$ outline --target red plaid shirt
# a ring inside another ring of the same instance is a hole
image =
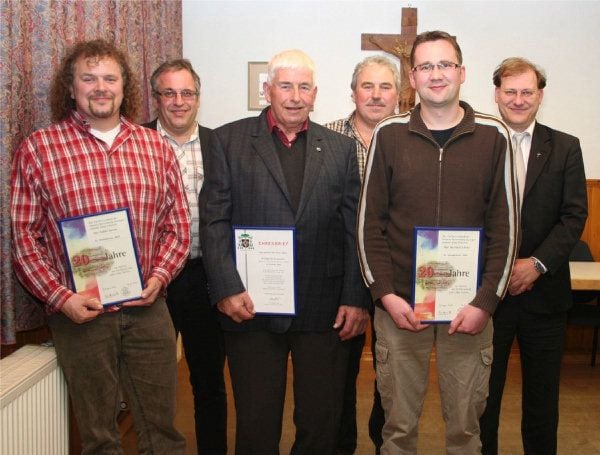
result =
[[[156,131],[144,128],[121,118],[121,129],[110,148],[90,133],[89,126],[76,111],[70,118],[35,132],[20,145],[13,158],[11,211],[14,269],[21,282],[37,297],[47,303],[49,312],[59,312],[66,300],[73,294],[57,221],[61,219],[128,207],[139,254],[139,263],[144,281],[153,276],[159,279],[165,287],[180,270],[188,256],[190,243],[190,219],[178,164],[171,148]]]

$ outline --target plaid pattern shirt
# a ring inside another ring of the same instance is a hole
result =
[[[144,283],[151,277],[157,277],[165,287],[178,272],[188,257],[190,240],[190,219],[177,161],[170,146],[154,131],[139,126],[121,118],[121,129],[111,148],[88,132],[90,127],[75,110],[69,118],[33,133],[20,145],[13,158],[11,208],[14,270],[20,280],[35,296],[48,304],[47,312],[59,312],[66,300],[73,294],[58,225],[60,219],[128,207],[138,251],[140,266]]]
[[[354,124],[355,111],[349,117],[326,123],[324,126],[332,130],[354,139],[356,146],[357,160],[359,173],[362,183],[364,174],[366,158],[368,152],[368,148],[363,142]]]
[[[204,180],[204,173],[200,139],[199,136],[199,128],[197,125],[195,131],[181,147],[161,125],[160,121],[157,118],[156,129],[169,143],[173,149],[178,160],[191,217],[191,237],[190,258],[196,258],[201,256],[201,251],[199,239],[199,211],[198,196]]]

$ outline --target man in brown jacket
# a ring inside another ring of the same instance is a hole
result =
[[[381,454],[416,454],[418,423],[426,391],[431,349],[435,345],[448,453],[475,454],[481,451],[478,420],[485,407],[492,354],[492,326],[488,320],[506,291],[516,249],[517,231],[517,196],[513,187],[512,162],[505,125],[493,117],[477,113],[467,104],[459,100],[460,85],[466,80],[461,51],[454,37],[442,31],[420,33],[414,44],[411,57],[410,83],[419,94],[420,102],[411,112],[392,117],[380,123],[375,131],[367,161],[358,219],[358,241],[363,275],[377,306],[375,312],[377,380],[386,416]],[[427,325],[418,320],[410,304],[413,296],[414,250],[413,230],[414,226],[446,227],[458,229],[477,228],[482,230],[481,259],[479,266],[480,281],[473,298],[467,301],[450,323]]]

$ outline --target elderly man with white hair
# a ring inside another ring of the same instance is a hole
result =
[[[258,116],[237,121],[215,129],[205,162],[206,177],[200,196],[200,233],[212,301],[220,311],[236,407],[236,454],[278,454],[286,383],[287,360],[290,353],[293,365],[296,438],[291,452],[297,454],[333,454],[340,417],[346,367],[349,349],[348,340],[364,332],[368,321],[369,298],[361,278],[355,243],[356,208],[360,185],[354,144],[350,139],[310,121],[309,114],[317,94],[312,60],[300,50],[289,50],[277,54],[269,63],[265,93],[270,105]],[[262,294],[245,285],[236,266],[233,233],[237,226],[260,229],[294,229],[294,277],[295,311],[287,314],[255,311],[266,305]]]

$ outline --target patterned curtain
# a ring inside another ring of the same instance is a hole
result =
[[[11,264],[10,234],[10,174],[12,154],[23,138],[35,130],[50,124],[50,113],[47,98],[51,77],[67,48],[78,41],[103,38],[112,42],[128,53],[132,70],[137,73],[144,95],[141,121],[149,121],[151,112],[149,78],[154,68],[164,60],[182,57],[181,0],[0,0],[0,255],[0,343],[14,345],[17,331],[33,329],[44,324],[44,316],[40,305],[27,296],[14,277]]]

